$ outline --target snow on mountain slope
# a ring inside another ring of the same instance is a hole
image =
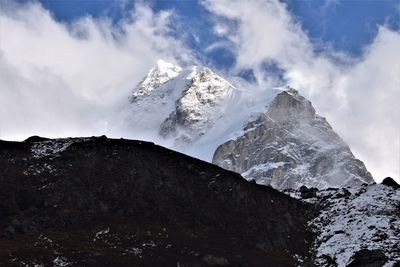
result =
[[[206,68],[199,70],[195,66],[190,83],[187,87],[182,96],[176,103],[176,108],[161,125],[160,130],[161,137],[172,138],[177,146],[188,144],[196,140],[201,136],[205,134],[208,129],[213,126],[218,119],[222,117],[226,106],[234,93],[234,88],[225,80],[211,71],[210,69]]]
[[[164,61],[162,60],[158,60],[157,65],[150,70],[148,74],[142,82],[140,82],[135,91],[131,97],[131,101],[134,102],[138,97],[142,96],[147,95],[155,88],[160,86],[178,75],[182,70],[180,67]]]
[[[365,167],[363,163],[355,158],[347,145],[333,130],[324,117],[317,115],[310,101],[301,96],[296,90],[291,88],[278,94],[269,106],[266,112],[260,115],[256,120],[248,122],[244,129],[244,134],[236,139],[230,140],[217,148],[213,158],[213,163],[230,170],[240,173],[249,180],[253,180],[261,184],[268,184],[280,190],[287,188],[297,188],[303,185],[311,186],[320,188],[350,186],[373,182],[372,177]]]
[[[162,145],[210,162],[217,146],[241,132],[244,122],[254,113],[258,114],[265,111],[265,105],[272,100],[279,90],[270,89],[262,90],[256,89],[244,81],[238,81],[233,85],[207,67],[191,66],[183,68],[159,60],[156,67],[152,68],[146,78],[134,89],[129,102],[115,119],[111,128],[124,133],[127,137],[153,141]]]
[[[192,71],[191,69],[187,69],[183,70],[179,67],[162,61],[159,61],[156,67],[152,68],[147,76],[135,89],[129,99],[129,103],[121,110],[114,120],[114,124],[110,126],[112,132],[123,132],[125,136],[132,138],[153,141],[160,143],[161,139],[158,134],[158,129],[162,123],[175,108],[175,103],[181,96],[186,87],[191,82],[188,78]]]

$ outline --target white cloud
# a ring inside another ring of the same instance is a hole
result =
[[[236,44],[237,66],[241,68],[248,68],[259,64],[268,59],[283,59],[287,61],[293,56],[298,56],[300,51],[307,52],[309,45],[307,41],[307,37],[302,33],[298,25],[293,23],[289,14],[281,3],[274,1],[206,1],[206,6],[217,15],[236,21],[237,23],[230,23],[226,20],[218,23],[218,28],[234,27],[238,27],[237,31],[232,36],[232,30],[218,31],[219,34],[226,32],[229,39]]]
[[[226,32],[226,36],[234,45],[232,51],[236,56],[236,65],[233,71],[239,72],[244,69],[252,69],[260,85],[265,87],[265,79],[272,73],[266,73],[262,63],[273,62],[282,70],[285,81],[312,100],[320,114],[326,116],[333,126],[348,143],[357,157],[364,161],[378,182],[386,176],[400,177],[399,113],[398,104],[400,97],[400,53],[400,33],[381,26],[375,39],[361,58],[353,58],[327,49],[325,53],[316,54],[312,43],[296,21],[292,17],[284,3],[275,0],[257,1],[222,0],[218,1],[207,0],[202,3],[215,16],[216,26],[230,28],[218,34],[222,35]]]
[[[227,34],[229,30],[229,28],[222,24],[216,23],[213,28],[213,31],[218,35],[222,35],[222,36]]]
[[[381,179],[386,176],[399,177],[400,165],[400,113],[399,109],[400,91],[400,56],[398,52],[400,48],[400,33],[391,31],[381,26],[374,41],[369,47],[362,59],[342,74],[343,84],[334,84],[334,91],[341,87],[345,95],[345,104],[342,109],[336,111],[333,105],[328,106],[335,125],[349,143],[357,155],[364,160],[377,179]]]
[[[50,13],[37,3],[21,4],[6,2],[0,13],[0,139],[22,139],[34,134],[51,136],[87,135],[105,133],[108,116],[121,102],[125,101],[133,87],[155,63],[157,59],[164,58],[171,61],[190,60],[191,56],[179,41],[169,37],[171,12],[161,12],[155,13],[146,5],[136,5],[129,16],[117,25],[113,25],[106,19],[96,19],[86,17],[67,25],[56,21]]]

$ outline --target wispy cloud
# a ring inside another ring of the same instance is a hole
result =
[[[322,6],[321,7],[321,12],[326,12],[326,10],[330,8],[334,8],[341,4],[341,0],[325,0]]]

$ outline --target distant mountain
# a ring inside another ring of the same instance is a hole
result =
[[[230,83],[208,68],[196,66],[182,68],[160,60],[133,92],[129,102],[116,120],[134,138],[150,140],[173,149],[210,162],[242,174],[245,178],[261,184],[269,184],[275,188],[280,189],[296,187],[303,185],[321,188],[358,185],[373,182],[373,178],[361,161],[355,158],[347,144],[335,133],[324,117],[318,116],[310,102],[293,89],[281,88],[267,88],[263,90],[252,88],[250,84],[236,80]]]

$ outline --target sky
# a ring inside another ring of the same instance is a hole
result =
[[[240,77],[259,87],[290,85],[311,100],[319,114],[325,116],[333,127],[350,146],[354,154],[365,163],[378,182],[388,175],[400,179],[400,112],[398,103],[400,96],[400,0],[251,0],[247,1],[233,0],[140,1],[122,0],[0,0],[0,139],[22,140],[34,134],[52,137],[97,135],[107,133],[107,125],[112,116],[125,102],[134,87],[160,58],[183,66],[193,64],[209,66],[227,78]]]

